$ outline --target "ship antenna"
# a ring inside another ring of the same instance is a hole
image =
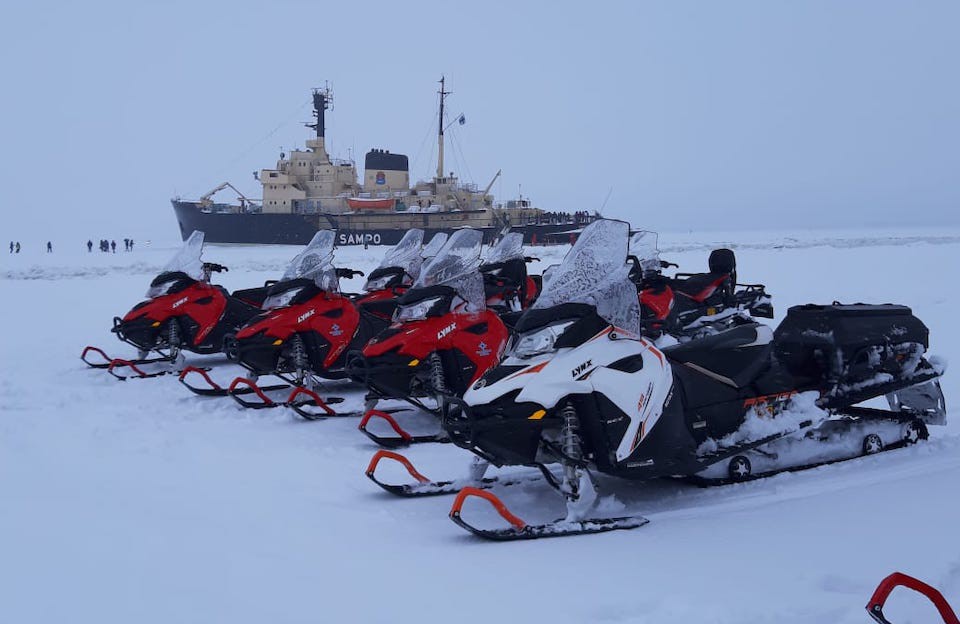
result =
[[[327,82],[325,85],[323,89],[316,88],[312,90],[313,108],[313,115],[316,121],[311,124],[305,124],[306,126],[315,130],[317,138],[325,138],[325,110],[332,110],[333,98],[333,93]]]
[[[438,156],[437,179],[442,179],[444,170],[444,111],[445,97],[452,92],[445,92],[445,77],[443,75],[440,81],[440,101],[438,131]]]

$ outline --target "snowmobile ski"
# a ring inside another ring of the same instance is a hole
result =
[[[210,377],[208,368],[201,368],[193,366],[187,366],[179,373],[179,381],[192,392],[200,396],[221,397],[225,397],[231,394],[228,389],[223,387],[218,384]],[[208,387],[201,387],[190,383],[186,380],[190,374],[200,375],[207,382]],[[281,390],[291,388],[291,384],[287,383],[273,385],[260,387],[258,388],[263,392],[268,392]],[[250,394],[256,391],[251,387],[238,388],[233,391],[234,394]]]
[[[449,514],[451,520],[464,529],[481,538],[497,541],[512,541],[589,534],[618,530],[633,529],[647,524],[649,520],[641,516],[629,516],[614,518],[602,518],[579,520],[574,521],[562,519],[539,525],[530,525],[510,512],[500,499],[488,491],[474,487],[465,487],[459,493],[454,501]],[[482,529],[467,522],[461,515],[463,503],[470,497],[477,497],[488,501],[502,518],[509,523],[510,527],[495,529]]]
[[[879,624],[892,624],[883,614],[883,607],[890,594],[895,588],[902,586],[920,593],[931,601],[945,624],[960,624],[960,620],[942,594],[935,588],[911,576],[898,572],[894,572],[881,581],[865,608],[873,619]]]
[[[92,346],[86,346],[83,351],[80,357],[90,368],[105,369],[109,369],[115,362],[120,361],[140,366],[156,363],[170,362],[171,358],[167,356],[161,356],[150,358],[143,358],[128,360],[110,357],[100,348]],[[88,358],[88,354],[92,352],[99,355],[103,360],[102,362],[94,361]]]
[[[149,379],[174,374],[179,374],[180,371],[173,369],[165,369],[152,372],[147,372],[140,368],[145,363],[134,361],[119,359],[113,359],[107,368],[107,372],[119,380],[124,381],[128,379]],[[134,373],[126,375],[119,373],[117,369],[129,369]]]
[[[495,486],[508,486],[538,481],[542,478],[538,475],[520,475],[502,478],[492,477],[476,480],[468,478],[444,481],[432,481],[419,472],[405,456],[388,450],[379,450],[373,456],[366,470],[366,476],[386,491],[401,497],[422,497],[455,494],[459,492],[462,488],[470,486],[481,489],[485,489]],[[382,459],[389,459],[400,463],[416,481],[416,483],[400,484],[387,484],[376,477],[375,472]]]
[[[450,442],[449,436],[442,432],[434,434],[413,435],[404,430],[388,412],[400,410],[390,410],[372,409],[365,412],[357,428],[380,446],[390,449],[407,447],[412,444],[427,443],[446,443]],[[371,432],[368,428],[369,421],[375,417],[380,418],[387,422],[397,435],[393,437],[383,436]]]

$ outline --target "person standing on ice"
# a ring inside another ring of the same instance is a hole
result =
[[[52,253],[53,250],[51,241],[47,241],[47,253]]]
[[[132,252],[134,248],[134,240],[132,239],[130,239],[130,251]]]
[[[89,240],[88,238],[87,245],[88,249],[88,253],[92,253],[92,249],[93,245],[92,240]]]
[[[10,243],[10,252],[11,254],[14,253],[14,243],[12,240]]]
[[[116,241],[114,240],[112,240],[110,245],[113,253],[115,254],[116,250]]]
[[[15,247],[15,253],[19,254],[21,249],[21,245],[19,241],[17,241]]]

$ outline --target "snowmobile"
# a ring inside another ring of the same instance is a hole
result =
[[[708,484],[735,482],[880,452],[927,438],[929,425],[945,425],[946,411],[938,380],[944,369],[936,359],[927,360],[928,330],[908,307],[895,305],[809,305],[792,307],[776,331],[757,323],[744,324],[710,336],[661,350],[641,335],[639,302],[623,258],[627,250],[627,224],[603,219],[588,226],[562,263],[552,273],[535,305],[520,320],[512,347],[501,364],[481,376],[461,398],[447,398],[441,424],[453,442],[480,458],[471,469],[471,486],[461,489],[450,513],[452,521],[483,538],[506,540],[589,533],[642,526],[647,520],[641,516],[590,518],[598,497],[591,471],[631,480],[686,476]],[[533,466],[567,500],[567,517],[545,525],[528,525],[511,513],[486,489],[497,480],[482,478],[489,464]],[[503,529],[479,529],[461,516],[464,500],[475,495],[490,501],[511,525]],[[407,495],[446,493],[463,481],[434,483],[415,475],[419,484],[386,488]],[[859,406],[866,400],[887,396],[890,410]],[[367,471],[375,481],[376,460]],[[559,477],[549,468],[559,463]]]
[[[392,321],[398,298],[408,289],[419,274],[424,261],[435,256],[447,239],[447,235],[443,233],[436,234],[427,246],[423,245],[424,231],[419,229],[411,229],[406,232],[403,237],[385,256],[378,267],[370,273],[363,288],[363,294],[355,296],[356,304],[368,312],[388,322]]]
[[[640,231],[632,236],[629,244],[630,254],[628,260],[631,265],[630,277],[640,292],[641,322],[644,335],[654,339],[668,334],[680,342],[712,334],[744,322],[750,322],[754,318],[773,318],[772,300],[762,284],[741,284],[737,282],[736,259],[733,250],[724,248],[714,249],[708,257],[708,273],[676,273],[672,278],[663,274],[663,269],[679,266],[660,259],[656,232]]]
[[[119,339],[137,348],[137,357],[129,359],[110,358],[100,347],[86,346],[80,358],[91,367],[106,369],[118,379],[155,377],[176,372],[170,368],[182,362],[182,352],[187,351],[199,354],[221,353],[225,343],[240,326],[261,312],[260,308],[271,286],[270,281],[262,287],[236,291],[231,295],[222,287],[210,283],[211,273],[229,270],[223,265],[201,261],[204,232],[194,231],[178,252],[152,281],[146,295],[148,299],[138,304],[122,318],[115,316],[111,330]],[[168,364],[160,370],[149,372],[144,367],[151,364]],[[128,368],[133,374],[121,373]]]
[[[422,230],[411,230],[391,253],[391,263],[399,265],[381,272],[369,286],[379,288],[354,299],[339,292],[339,279],[365,275],[362,271],[332,266],[334,231],[319,231],[302,252],[290,264],[280,280],[271,287],[263,303],[263,310],[237,331],[228,350],[252,375],[236,378],[226,389],[216,383],[203,371],[185,368],[180,377],[181,382],[197,394],[212,396],[229,395],[245,407],[258,408],[289,406],[307,419],[349,415],[335,412],[329,405],[343,400],[337,397],[321,398],[317,393],[320,378],[336,380],[345,378],[344,365],[349,351],[360,347],[390,322],[383,315],[402,286],[407,269],[416,271],[418,261],[409,262],[412,255],[419,259],[422,237]],[[263,375],[277,376],[284,383],[261,387],[256,381]],[[207,382],[208,387],[192,386],[186,380],[191,373],[197,373]],[[267,393],[278,390],[291,391],[285,401],[274,400]],[[258,398],[251,400],[244,398],[252,393]],[[390,297],[380,297],[384,290]]]
[[[528,274],[526,264],[539,259],[533,257],[525,256],[522,247],[523,235],[519,233],[505,233],[498,242],[488,253],[479,269],[484,281],[484,290],[487,308],[492,310],[503,316],[510,313],[515,313],[529,308],[536,299],[542,286],[541,276]]]
[[[360,429],[380,445],[398,446],[416,442],[447,441],[443,434],[413,436],[406,432],[383,410],[375,409],[379,399],[402,399],[427,412],[438,413],[437,408],[424,404],[424,399],[437,400],[449,394],[459,396],[488,369],[496,364],[506,345],[509,332],[497,313],[485,307],[484,280],[479,271],[482,237],[480,231],[465,229],[454,233],[436,256],[423,269],[411,288],[400,297],[393,323],[377,335],[350,362],[350,376],[371,390]],[[399,437],[387,437],[374,434],[367,428],[371,418],[383,418]]]

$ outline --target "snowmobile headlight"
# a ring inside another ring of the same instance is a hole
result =
[[[571,320],[552,324],[536,330],[522,334],[518,337],[514,345],[512,355],[525,358],[555,350],[555,344],[557,340],[575,321]]]
[[[268,310],[288,306],[293,299],[303,290],[303,287],[299,288],[295,288],[267,297],[264,301],[261,309]]]
[[[384,275],[377,278],[371,279],[366,282],[364,289],[367,292],[372,292],[386,289],[389,283],[394,279],[395,275]]]
[[[431,297],[406,306],[398,307],[392,319],[396,322],[401,322],[425,319],[431,310],[443,297]]]

